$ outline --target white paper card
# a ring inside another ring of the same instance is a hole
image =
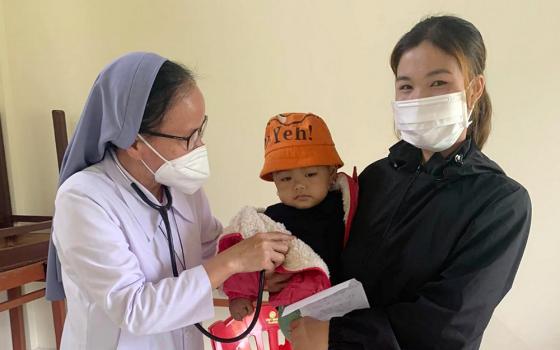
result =
[[[309,316],[321,320],[328,320],[334,317],[342,316],[354,310],[368,308],[370,307],[364,290],[362,284],[355,279],[351,279],[315,294],[290,305],[283,310],[283,315],[288,315],[296,310],[300,310],[302,316]]]

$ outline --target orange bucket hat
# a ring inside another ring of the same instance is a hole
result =
[[[325,165],[340,168],[343,163],[337,152],[327,125],[319,116],[308,113],[286,113],[274,116],[268,122],[265,131],[265,160],[260,176],[263,180],[272,181],[272,173],[280,171],[304,167]]]

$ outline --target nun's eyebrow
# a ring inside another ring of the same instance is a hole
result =
[[[411,81],[411,79],[407,76],[398,76],[396,79],[397,83],[399,81]]]

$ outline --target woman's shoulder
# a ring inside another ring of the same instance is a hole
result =
[[[367,180],[373,177],[376,177],[386,173],[391,167],[389,165],[389,160],[387,156],[374,162],[365,167],[363,171],[359,175],[359,181],[360,185],[364,180]]]
[[[502,205],[506,204],[510,210],[515,210],[520,209],[524,211],[530,211],[531,205],[531,201],[529,193],[524,186],[504,173],[500,174],[485,174],[481,175],[481,183],[484,182],[485,190],[479,191],[477,197],[481,197],[480,192],[485,192],[487,196],[485,202],[490,206]]]
[[[493,160],[476,148],[472,155],[472,160],[470,160],[464,168],[465,175],[476,175],[480,176],[479,182],[484,182],[487,188],[495,190],[497,196],[506,196],[513,193],[526,194],[528,197],[528,192],[524,186],[510,176]]]
[[[59,188],[56,195],[57,201],[70,195],[77,195],[92,198],[100,198],[105,197],[107,193],[115,193],[115,184],[104,169],[102,161],[76,173],[69,177]]]

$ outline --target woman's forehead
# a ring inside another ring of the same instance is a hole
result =
[[[186,92],[179,93],[179,94],[165,114],[160,129],[163,132],[168,132],[171,134],[184,136],[200,127],[204,119],[205,111],[205,105],[204,98],[199,88],[195,86],[193,86]]]
[[[428,41],[424,41],[419,45],[403,53],[397,68],[397,77],[417,77],[415,78],[425,77],[439,73],[457,74],[461,74],[459,64],[454,56],[450,55]]]

